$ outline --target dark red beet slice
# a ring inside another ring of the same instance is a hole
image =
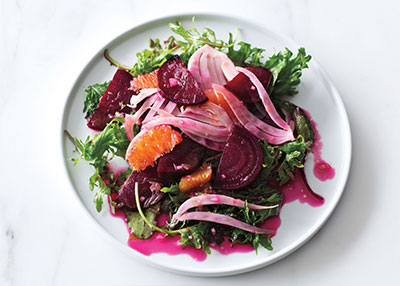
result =
[[[238,98],[244,102],[249,103],[261,101],[260,100],[258,93],[255,87],[247,76],[242,73],[241,72],[225,85],[226,88],[235,94]],[[248,70],[254,73],[256,77],[260,80],[266,90],[267,90],[272,80],[272,72],[266,68],[262,67],[249,67]]]
[[[206,150],[203,146],[195,142],[186,136],[184,136],[183,141],[174,148],[173,151],[165,155],[160,158],[158,163],[157,170],[158,177],[165,180],[178,179],[193,172],[199,168],[204,158]]]
[[[158,81],[158,86],[161,92],[160,93],[163,97],[168,99],[173,102],[184,105],[192,105],[204,102],[208,99],[201,89],[200,85],[188,70],[179,56],[174,56],[166,61],[160,68],[157,75]]]
[[[256,137],[240,126],[235,125],[232,130],[228,138],[222,154],[214,182],[214,186],[216,189],[227,190],[234,190],[242,188],[248,185],[254,181],[260,172],[263,160],[263,155],[261,147]]]
[[[133,77],[129,73],[122,69],[118,69],[109,85],[106,90],[105,93],[101,98],[98,107],[94,112],[89,120],[87,124],[90,128],[98,130],[103,130],[107,124],[114,118],[116,112],[129,113],[131,110],[127,105],[130,101],[131,96],[136,93],[129,89],[131,81]]]
[[[145,208],[159,201],[163,197],[163,193],[156,188],[152,188],[152,183],[155,187],[157,183],[157,171],[156,167],[150,167],[141,172],[133,172],[123,185],[117,196],[116,201],[118,207],[125,207],[133,209],[137,208],[136,207],[135,192],[135,183],[138,182],[139,191],[139,195],[141,206]]]

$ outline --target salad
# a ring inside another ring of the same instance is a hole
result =
[[[279,213],[285,203],[296,200],[315,206],[321,205],[325,199],[311,190],[304,173],[304,165],[309,151],[314,153],[314,174],[321,180],[332,179],[335,170],[321,159],[321,146],[316,126],[307,111],[289,101],[296,94],[302,72],[312,58],[300,47],[295,55],[288,49],[265,58],[263,50],[242,41],[237,43],[237,36],[230,33],[227,41],[219,40],[211,29],[207,28],[200,32],[195,28],[186,29],[181,23],[170,23],[170,28],[175,35],[166,40],[150,39],[150,47],[136,54],[137,60],[133,67],[120,64],[105,49],[104,58],[117,70],[110,81],[87,86],[83,110],[89,128],[99,132],[82,140],[65,131],[75,145],[78,157],[72,159],[76,165],[80,159],[88,161],[95,169],[89,180],[89,189],[95,191],[94,200],[97,211],[101,211],[104,203],[108,202],[113,215],[121,217],[126,221],[130,235],[129,245],[142,253],[162,252],[173,253],[196,251],[209,254],[212,248],[225,253],[239,249],[257,250],[260,246],[272,251],[272,240],[280,224]],[[117,160],[125,162],[126,167],[116,167]]]

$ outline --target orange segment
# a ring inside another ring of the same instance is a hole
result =
[[[178,144],[182,141],[182,137],[180,133],[174,130],[168,125],[160,125],[148,130],[141,134],[138,134],[131,142],[126,153],[126,158],[132,170],[137,171],[143,171],[150,165],[154,166],[154,162],[163,155],[170,152]]]
[[[223,108],[227,113],[231,119],[235,121],[236,119],[235,115],[234,114],[229,105],[221,94],[217,91],[213,89],[203,90],[204,93],[212,103],[216,104]]]
[[[211,165],[203,165],[193,173],[189,175],[182,177],[179,183],[178,187],[181,192],[185,193],[190,191],[195,190],[205,185],[210,182],[212,175],[212,170]]]
[[[137,91],[141,89],[148,88],[157,88],[158,86],[158,82],[157,77],[158,69],[155,70],[149,73],[141,75],[138,75],[138,77],[133,79],[131,82],[131,84],[134,88]]]

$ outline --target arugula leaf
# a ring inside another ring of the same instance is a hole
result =
[[[169,39],[162,44],[159,39],[150,39],[149,49],[144,49],[143,51],[136,54],[137,60],[134,66],[131,68],[120,64],[112,58],[109,54],[107,48],[104,52],[104,57],[108,60],[110,64],[123,69],[131,73],[134,78],[141,74],[145,74],[150,72],[158,68],[168,59],[174,54],[174,52],[178,47],[175,42],[175,39],[172,35]]]
[[[176,212],[181,204],[187,199],[186,195],[182,194],[179,190],[178,185],[176,182],[169,187],[162,187],[160,191],[167,194],[166,198],[164,199],[162,204],[162,208],[165,213],[169,212],[170,214],[170,218]]]
[[[304,168],[304,163],[305,157],[309,149],[302,135],[298,135],[297,139],[293,141],[284,143],[284,144],[276,146],[268,144],[266,141],[260,141],[263,151],[264,156],[264,160],[262,172],[263,177],[269,180],[275,181],[282,185],[286,183],[294,178],[294,168]]]
[[[89,86],[85,89],[86,97],[84,103],[83,113],[87,112],[85,118],[91,117],[94,111],[97,109],[100,99],[104,94],[110,82],[110,81],[102,83],[99,83]]]
[[[114,118],[106,127],[103,131],[97,134],[91,139],[89,135],[84,141],[77,138],[73,138],[76,149],[75,151],[80,153],[80,157],[72,159],[75,165],[81,158],[87,161],[95,168],[95,172],[89,179],[89,188],[93,191],[96,187],[97,189],[94,199],[98,213],[101,211],[104,196],[110,196],[111,192],[111,185],[107,185],[104,181],[106,178],[109,183],[114,180],[112,173],[107,173],[106,164],[110,160],[115,156],[124,157],[127,148],[130,142],[126,135],[125,129],[122,124],[124,119],[122,118]],[[129,171],[122,172],[120,180],[127,175]]]
[[[160,189],[161,192],[166,193],[170,193],[175,195],[179,194],[179,188],[177,183],[174,184],[173,184],[169,187],[164,187]]]
[[[176,43],[179,47],[179,55],[183,62],[187,65],[189,59],[194,53],[198,49],[207,44],[218,50],[224,50],[231,47],[235,44],[236,39],[232,39],[232,35],[230,34],[229,42],[224,42],[223,40],[217,39],[216,35],[214,31],[208,28],[204,28],[202,32],[201,32],[195,27],[194,18],[193,16],[193,28],[189,29],[184,28],[180,22],[170,23],[169,26],[173,32],[182,37],[184,41],[180,40],[176,40]]]
[[[185,230],[180,233],[181,237],[179,243],[184,247],[191,246],[204,251],[210,255],[211,251],[209,247],[209,243],[211,243],[211,223],[202,223],[200,224],[194,225],[185,229]]]
[[[80,158],[93,163],[90,163],[102,173],[108,160],[111,160],[115,156],[124,157],[127,148],[130,142],[126,135],[125,129],[121,124],[125,119],[117,117],[112,120],[105,128],[103,131],[97,134],[91,139],[89,135],[84,142],[78,138],[74,138],[78,150],[81,154]]]
[[[250,44],[242,41],[238,43],[239,49],[235,50],[233,44],[228,50],[227,55],[232,61],[236,66],[260,66],[264,63],[262,62],[263,56],[263,52],[266,50],[256,47],[252,48]],[[229,43],[233,43],[232,39],[232,35],[230,33],[230,38]]]
[[[287,47],[284,53],[280,52],[271,56],[264,64],[265,67],[269,69],[272,73],[274,77],[273,84],[270,89],[269,93],[271,97],[292,96],[298,93],[296,87],[300,82],[300,78],[302,74],[302,69],[308,68],[308,63],[311,59],[311,55],[306,55],[305,48],[299,48],[297,54],[294,58],[292,53]]]
[[[140,239],[147,239],[151,237],[154,231],[152,227],[146,223],[137,211],[125,211],[126,216],[127,218],[128,226],[133,234]],[[159,213],[160,209],[160,202],[146,209],[144,213],[145,217],[150,221],[155,224],[156,222],[156,218]]]
[[[307,115],[304,110],[299,107],[288,101],[279,99],[275,99],[274,102],[283,110],[291,114],[294,120],[295,126],[294,130],[296,134],[301,135],[304,139],[308,147],[311,147],[315,140],[315,135],[314,128],[311,121]]]

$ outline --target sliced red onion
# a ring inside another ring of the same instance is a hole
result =
[[[239,220],[226,215],[216,213],[208,212],[200,212],[194,211],[196,212],[190,212],[180,216],[177,220],[181,221],[190,220],[206,221],[230,226],[244,230],[252,233],[261,234],[265,234],[272,235],[274,231],[258,227],[245,223]]]
[[[132,108],[136,108],[138,104],[148,97],[149,97],[157,92],[157,88],[150,88],[148,89],[141,89],[138,95],[133,95],[130,100],[130,104]]]
[[[282,119],[276,110],[267,92],[262,84],[256,76],[252,72],[247,69],[240,67],[236,67],[237,70],[247,76],[256,88],[263,104],[265,108],[265,109],[273,121],[280,127],[285,130],[290,130],[290,128],[288,124]]]
[[[205,194],[193,197],[187,200],[181,205],[176,213],[171,219],[177,219],[185,213],[189,209],[206,205],[211,205],[220,204],[233,206],[243,208],[245,207],[245,201],[238,199],[233,198],[225,195],[213,194]],[[269,209],[275,208],[280,205],[268,206],[264,206],[255,204],[247,203],[248,208],[256,210]]]

